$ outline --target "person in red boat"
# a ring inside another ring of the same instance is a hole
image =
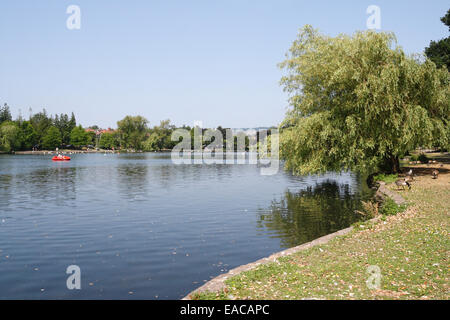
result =
[[[64,155],[63,153],[57,152],[58,153],[54,156],[53,156],[52,160],[55,161],[69,161],[72,159],[69,157]]]

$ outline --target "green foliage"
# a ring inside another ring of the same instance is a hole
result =
[[[450,71],[450,37],[436,41],[431,41],[429,47],[424,50],[429,59],[435,63],[438,68],[445,67]]]
[[[96,145],[96,133],[92,131],[88,131],[90,132],[86,132],[86,145]]]
[[[81,125],[72,129],[70,136],[70,142],[73,146],[78,147],[84,146],[90,144],[91,138],[87,132],[83,129]]]
[[[114,149],[118,148],[119,144],[118,140],[115,134],[109,133],[103,133],[100,138],[99,143],[99,147],[103,149]]]
[[[446,67],[450,72],[450,37],[448,37],[437,41],[431,41],[430,46],[425,49],[425,52],[429,59],[433,61],[437,66],[438,68],[442,67]],[[441,21],[448,27],[450,32],[450,8],[444,17],[441,18]]]
[[[171,149],[175,146],[176,142],[171,141],[171,135],[176,126],[170,125],[170,119],[161,121],[159,126],[154,126],[153,129],[149,130],[149,134],[148,138],[144,141],[143,148],[144,151],[159,151],[165,149]]]
[[[71,132],[76,126],[76,119],[74,114],[72,111],[71,116],[71,117],[68,124],[68,128],[70,131]]]
[[[439,69],[430,61],[420,62],[405,55],[401,48],[393,46],[397,43],[393,34],[369,31],[356,33],[352,36],[342,35],[333,38],[320,34],[310,26],[305,26],[290,49],[286,60],[279,65],[288,72],[280,81],[290,96],[289,101],[292,107],[281,126],[281,155],[286,161],[286,167],[295,173],[302,174],[346,170],[361,170],[371,172],[381,169],[395,173],[399,171],[399,156],[419,146],[426,146],[436,143],[447,147],[450,139],[450,77],[447,69]]]
[[[35,146],[37,142],[37,135],[33,127],[29,121],[24,121],[20,124],[21,136],[21,147],[19,147],[23,150],[29,150],[33,148],[33,146]]]
[[[163,139],[158,133],[154,132],[150,134],[150,135],[143,143],[143,151],[147,151],[145,152],[152,151],[158,151],[162,149]]]
[[[0,126],[0,150],[7,152],[14,151],[20,147],[20,130],[14,122],[10,121],[4,121]]]
[[[390,198],[386,198],[381,207],[380,212],[383,215],[395,215],[398,213],[400,213],[406,210],[407,206],[405,205],[397,205],[394,200],[393,200]]]
[[[395,182],[398,178],[398,174],[385,174],[384,173],[376,175],[373,177],[374,181],[382,181],[388,184],[391,183]]]
[[[69,116],[66,114],[61,114],[60,116],[56,115],[53,121],[53,125],[59,129],[61,134],[63,144],[70,144],[70,136],[73,129],[75,128],[76,124],[75,117],[72,112],[72,116],[71,120],[69,120]]]
[[[0,124],[1,124],[6,121],[12,121],[12,117],[11,115],[9,106],[5,103],[2,108],[1,106],[0,109]]]
[[[46,150],[53,150],[60,146],[62,142],[61,134],[57,127],[51,126],[47,131],[46,133],[42,139],[42,148]]]
[[[418,161],[419,158],[418,155],[411,155],[410,157],[410,161]]]
[[[43,111],[35,114],[30,118],[30,122],[32,125],[36,134],[36,139],[39,144],[43,143],[43,138],[46,134],[48,129],[52,126],[53,122],[51,118],[47,114],[46,110],[44,108]]]
[[[450,9],[449,9],[444,17],[441,18],[441,22],[445,24],[448,28],[450,32]]]
[[[147,128],[148,120],[141,116],[126,116],[125,118],[117,122],[121,145],[122,148],[131,148],[137,150],[142,150],[142,143],[144,140],[147,133]]]

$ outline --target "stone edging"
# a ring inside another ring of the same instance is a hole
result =
[[[192,295],[195,294],[205,292],[218,292],[226,287],[225,282],[228,279],[241,273],[254,269],[260,265],[275,262],[278,258],[291,255],[297,252],[305,250],[315,246],[325,244],[338,236],[346,235],[352,231],[354,227],[349,227],[319,238],[301,245],[281,251],[270,256],[245,265],[242,265],[231,270],[227,273],[218,276],[207,282],[203,285],[190,293],[181,300],[191,300]],[[376,194],[382,197],[387,196],[391,198],[399,205],[403,204],[406,202],[402,196],[397,193],[386,188],[384,182],[378,182],[379,186]],[[379,219],[375,218],[372,221]]]
[[[398,205],[402,205],[406,203],[406,201],[401,195],[394,191],[389,190],[386,186],[385,182],[380,181],[376,183],[380,184],[379,185],[379,189],[378,187],[377,194],[386,196],[390,198]]]

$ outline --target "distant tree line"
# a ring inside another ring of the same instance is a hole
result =
[[[75,115],[62,114],[53,116],[48,114],[44,108],[41,112],[33,114],[26,120],[20,115],[13,121],[9,106],[5,103],[0,109],[0,151],[7,152],[34,150],[77,149],[87,147],[104,149],[146,151],[157,151],[170,150],[180,141],[171,141],[172,133],[177,129],[184,129],[190,132],[191,140],[191,149],[195,148],[194,142],[200,137],[195,137],[195,133],[205,135],[207,128],[197,129],[184,125],[178,128],[167,120],[161,121],[159,125],[148,127],[149,121],[142,116],[127,116],[117,122],[117,130],[102,130],[96,125],[90,126],[87,130],[80,125],[77,126]],[[232,136],[231,129],[226,129],[219,126],[214,132],[222,136],[223,149],[226,150],[228,145],[227,138],[233,138],[232,146],[237,150],[238,138],[245,142],[245,150],[249,149],[250,141],[244,132]],[[203,136],[201,143],[202,149],[214,142],[216,138]]]
[[[183,129],[190,132],[191,142],[191,149],[195,150],[195,140],[199,138],[194,134],[202,135],[201,142],[202,150],[215,141],[214,137],[207,138],[205,135],[207,128],[202,128],[197,130],[193,127],[185,125],[178,127],[172,125],[168,119],[161,121],[159,125],[152,126],[152,128],[148,127],[148,120],[141,116],[128,116],[117,122],[118,129],[112,133],[103,133],[99,140],[99,148],[108,149],[114,148],[119,149],[129,149],[147,151],[157,151],[170,150],[181,141],[172,141],[172,133],[177,129]],[[235,135],[231,135],[231,129],[225,129],[219,126],[215,131],[222,136],[222,146],[225,151],[227,147],[227,132],[229,130],[228,137],[232,137],[233,141],[234,150],[237,150],[237,144],[239,135],[245,142],[245,149],[248,150],[250,143],[248,136],[243,132]]]
[[[76,120],[73,112],[70,117],[66,114],[51,116],[44,110],[32,115],[26,121],[21,115],[15,120],[13,120],[11,114],[9,106],[5,103],[0,109],[0,150],[6,152],[21,150],[43,149],[52,150],[58,147],[73,144],[73,134],[76,133]],[[88,139],[82,143],[88,142]]]

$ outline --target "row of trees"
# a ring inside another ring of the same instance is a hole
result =
[[[76,126],[76,120],[73,113],[69,116],[65,114],[49,116],[45,110],[31,116],[27,121],[20,116],[13,122],[9,106],[5,104],[0,109],[0,151],[6,152],[37,149],[50,150],[57,148],[79,148],[83,146],[92,145],[104,149],[127,149],[147,151],[171,150],[179,141],[171,141],[172,133],[178,128],[171,124],[169,120],[165,120],[150,128],[147,119],[141,116],[127,116],[117,122],[117,130],[109,130],[100,134],[98,126],[91,126],[89,132],[80,125]],[[206,129],[198,130],[185,125],[180,128],[190,131],[192,150],[196,140],[195,133],[204,134]],[[218,134],[223,136],[223,148],[226,149],[227,143],[227,130],[219,126],[216,130]],[[203,138],[201,142],[202,149],[214,141],[215,137]],[[236,150],[238,137],[234,135],[233,142]],[[248,151],[249,139],[245,135],[245,146]]]
[[[9,152],[19,150],[27,150],[38,149],[53,150],[58,147],[72,146],[78,147],[94,143],[95,133],[86,132],[81,126],[76,127],[76,122],[75,115],[72,113],[70,117],[66,114],[62,114],[53,116],[48,115],[45,109],[41,112],[31,115],[27,121],[20,115],[15,121],[12,118],[9,106],[5,103],[0,109],[0,151]]]
[[[162,120],[160,124],[150,128],[148,126],[148,120],[141,116],[128,116],[117,122],[118,129],[113,133],[103,133],[100,138],[99,143],[99,147],[106,149],[117,148],[150,151],[170,150],[180,141],[172,141],[172,133],[177,129],[183,129],[190,132],[191,140],[191,149],[195,148],[194,141],[199,138],[194,136],[196,132],[203,135],[201,142],[201,148],[205,148],[209,144],[214,141],[214,137],[206,138],[204,135],[207,129],[203,128],[200,131],[185,125],[178,128],[170,123],[170,120]],[[232,129],[225,129],[220,126],[215,130],[222,136],[223,149],[226,149],[227,144],[226,131]],[[232,137],[235,151],[237,147],[238,135]],[[245,146],[248,151],[249,139],[245,135]]]
[[[103,149],[127,149],[149,151],[158,151],[166,149],[170,149],[174,146],[174,142],[171,141],[171,136],[176,127],[170,124],[170,120],[161,121],[160,125],[149,128],[147,119],[139,115],[137,116],[127,116],[123,119],[117,122],[118,130],[102,133],[99,138],[97,146]]]

